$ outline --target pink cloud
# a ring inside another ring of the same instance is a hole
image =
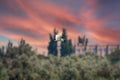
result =
[[[8,1],[6,1],[10,7],[10,9],[15,9],[16,13],[20,8],[25,13],[26,17],[16,16],[10,15],[6,15],[4,14],[0,15],[0,32],[1,34],[13,39],[18,40],[19,40],[22,38],[23,38],[31,44],[31,45],[36,46],[40,49],[38,50],[43,50],[48,44],[49,36],[48,34],[52,32],[54,28],[57,28],[59,31],[60,32],[62,28],[66,28],[68,32],[69,38],[72,38],[73,40],[77,39],[78,35],[82,35],[82,33],[76,29],[80,28],[81,29],[80,25],[81,26],[82,24],[85,29],[86,33],[88,32],[92,34],[93,40],[97,40],[102,43],[103,42],[112,42],[110,43],[118,42],[120,41],[119,34],[119,30],[118,30],[111,28],[106,28],[106,25],[102,23],[111,17],[110,15],[106,16],[104,16],[100,19],[95,19],[94,17],[94,13],[100,5],[95,3],[95,0],[90,0],[86,1],[82,7],[77,9],[80,11],[78,15],[71,13],[67,7],[58,5],[53,2],[49,2],[49,3],[42,0],[31,0],[33,1],[25,0],[14,0],[13,2],[17,4],[18,7],[14,7],[12,2]],[[18,32],[15,32],[17,31],[18,29]],[[113,31],[114,33],[114,34],[112,33]],[[15,29],[16,31],[14,31]],[[76,26],[78,27],[75,27]]]

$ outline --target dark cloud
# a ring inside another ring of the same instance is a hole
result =
[[[14,34],[21,35],[33,38],[34,39],[38,39],[39,40],[43,38],[44,38],[44,36],[40,34],[39,34],[32,30],[28,28],[29,29],[18,27],[16,27],[8,25],[10,27],[5,26],[1,27],[2,30],[7,31]]]
[[[119,35],[120,27],[119,29],[120,23],[119,24],[120,19],[120,15],[119,17],[120,12],[120,8],[119,10],[120,4],[120,0],[73,0],[30,0],[32,1],[26,0],[1,0],[0,5],[0,30],[2,34],[5,34],[5,36],[16,39],[22,35],[26,39],[32,44],[42,48],[47,45],[48,42],[46,38],[47,37],[49,32],[53,32],[52,31],[55,26],[57,29],[61,29],[63,27],[67,28],[70,38],[76,38],[74,37],[80,34],[78,33],[85,33],[90,32],[95,34],[92,39],[93,41],[95,40],[95,36],[97,36],[98,40],[98,42],[119,42],[120,40]],[[8,36],[6,32],[10,33],[8,34]]]
[[[2,15],[9,15],[22,17],[27,18],[28,17],[24,11],[25,10],[21,10],[23,9],[19,6],[18,5],[16,1],[17,0],[10,0],[12,1],[6,0],[1,0],[0,3],[0,15],[1,13],[0,17]]]
[[[120,1],[118,0],[96,0],[94,1],[98,3],[96,4],[105,5],[109,5],[113,6],[110,4],[114,4],[112,5],[116,4],[120,4]]]

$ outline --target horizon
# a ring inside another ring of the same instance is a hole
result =
[[[36,0],[32,1],[26,0],[27,1],[21,0],[11,0],[13,1],[6,0],[2,0],[0,3],[0,45],[5,45],[9,40],[14,43],[13,44],[17,45],[21,38],[25,39],[29,44],[33,46],[33,48],[37,48],[39,52],[45,52],[48,45],[49,39],[49,33],[52,33],[54,28],[56,28],[60,33],[62,29],[62,28],[66,28],[68,33],[68,37],[72,39],[73,43],[76,43],[78,35],[82,36],[85,35],[89,40],[89,45],[94,45],[99,44],[103,45],[110,44],[119,44],[120,42],[120,22],[119,24],[120,18],[120,8],[119,10],[120,5],[120,1],[116,0],[117,1],[109,0],[73,0],[75,1],[69,0],[42,0]]]

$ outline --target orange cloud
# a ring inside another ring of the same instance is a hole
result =
[[[24,15],[21,15],[21,13],[17,13],[22,16],[10,15],[4,14],[0,15],[0,33],[3,35],[16,40],[21,40],[19,39],[23,38],[27,41],[33,46],[35,46],[37,47],[39,51],[44,49],[47,48],[49,35],[48,34],[53,32],[54,27],[55,28],[59,30],[59,33],[63,27],[67,29],[69,38],[71,38],[76,41],[75,39],[77,39],[78,35],[80,35],[85,34],[83,33],[76,29],[80,29],[84,28],[86,32],[85,33],[87,33],[88,32],[92,34],[93,40],[96,39],[100,42],[119,42],[120,40],[118,37],[119,37],[119,31],[115,29],[109,28],[111,29],[106,28],[106,25],[103,24],[104,21],[110,17],[110,15],[106,16],[104,16],[100,19],[98,19],[94,18],[94,14],[98,7],[100,7],[100,5],[95,3],[95,0],[86,0],[82,7],[76,9],[80,11],[78,16],[70,11],[69,11],[68,7],[58,5],[53,2],[47,2],[43,0],[31,0],[33,1],[25,0],[13,0],[12,2],[10,1],[4,1],[8,3],[7,5],[11,7],[10,8],[12,11],[14,8],[15,12],[18,12],[19,10],[23,11]],[[11,3],[14,2],[17,6],[18,7],[12,6],[15,4]],[[113,32],[114,32],[114,34],[110,33]],[[89,33],[88,36],[90,36]]]
[[[77,34],[77,30],[76,32],[75,30],[68,27],[66,26],[71,25],[73,25],[71,24],[75,25],[80,23],[80,20],[68,11],[67,9],[59,7],[57,5],[49,3],[45,3],[41,1],[33,1],[29,3],[33,3],[31,4],[28,3],[28,2],[21,0],[17,0],[16,3],[18,3],[21,8],[25,11],[28,16],[28,18],[24,18],[11,16],[6,16],[6,15],[2,17],[1,17],[0,21],[0,25],[3,26],[7,26],[5,27],[0,28],[5,31],[6,29],[18,29],[19,31],[22,30],[21,32],[26,32],[26,34],[23,34],[25,33],[16,34],[16,36],[14,31],[9,32],[9,37],[15,39],[21,39],[19,38],[23,37],[27,40],[29,40],[29,41],[32,45],[43,46],[43,45],[47,46],[48,38],[47,38],[48,33],[52,32],[53,30],[53,26],[57,28],[59,30],[63,28],[61,27],[66,27],[69,32],[69,35],[72,37],[76,36],[71,34],[73,33]],[[34,38],[35,35],[38,35],[43,36],[42,39],[42,40]],[[33,36],[30,34],[35,33],[33,35]],[[32,36],[26,35],[28,34],[29,34]],[[11,30],[7,30],[9,31]],[[41,44],[40,42],[41,40]],[[44,14],[46,15],[43,15]]]
[[[93,29],[93,34],[99,41],[107,43],[120,43],[120,36],[119,38],[120,31],[116,29],[112,28],[107,27],[109,28],[102,27],[101,28],[95,29]]]

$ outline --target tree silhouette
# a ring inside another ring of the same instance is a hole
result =
[[[61,46],[60,53],[61,51],[61,56],[65,56],[70,54],[73,53],[75,48],[72,44],[72,40],[70,39],[69,41],[68,38],[66,29],[63,28],[62,33],[62,37],[60,38],[62,38],[60,46]],[[49,40],[48,50],[48,54],[52,54],[56,56],[57,56],[58,52],[57,48],[58,46],[57,45],[56,36],[58,33],[58,32],[55,28],[53,31],[53,36],[50,32],[49,37],[50,42]]]
[[[54,29],[53,34],[54,35],[50,34],[49,33],[49,37],[50,41],[48,47],[48,52],[49,54],[53,54],[53,55],[57,56],[58,51],[57,50],[57,41],[55,41],[55,37],[57,33],[58,33],[56,29]]]
[[[4,48],[3,45],[1,49],[0,47],[0,58],[3,58],[4,56]]]
[[[85,52],[86,51],[88,43],[88,38],[85,37],[85,34],[82,39],[79,35],[78,38],[78,45],[81,44],[84,48]]]
[[[78,45],[83,43],[83,39],[79,36],[78,37]]]
[[[73,45],[72,44],[72,40],[70,39],[69,41],[68,38],[66,29],[63,28],[63,30],[62,39],[65,40],[61,42],[61,56],[65,56],[70,54],[73,53],[74,49]]]

